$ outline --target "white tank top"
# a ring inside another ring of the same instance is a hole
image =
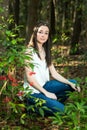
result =
[[[33,70],[35,73],[35,75],[34,75],[41,87],[43,87],[44,84],[48,81],[49,81],[49,70],[46,63],[46,60],[42,60],[38,57],[37,52],[36,54],[33,50],[32,55],[32,62],[34,65],[34,69]],[[32,93],[39,93],[39,91],[30,85],[26,80],[26,77],[24,83],[24,88],[29,87],[29,89],[33,90],[32,91]]]

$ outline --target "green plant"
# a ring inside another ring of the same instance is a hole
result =
[[[25,123],[24,120],[25,119],[27,115],[25,114],[26,106],[24,102],[20,100],[20,98],[24,99],[25,98],[24,87],[23,89],[23,84],[21,81],[22,76],[20,77],[19,78],[20,74],[19,74],[21,70],[25,65],[25,64],[24,60],[26,59],[30,60],[30,56],[24,54],[25,52],[26,47],[24,45],[24,40],[20,35],[19,33],[22,26],[16,26],[11,30],[8,29],[8,26],[10,22],[13,22],[13,18],[5,20],[3,16],[2,18],[2,24],[0,24],[0,33],[1,37],[0,44],[1,49],[0,54],[0,89],[0,103],[1,109],[0,116],[2,117],[0,120],[5,120],[7,121],[11,119],[21,123]],[[18,117],[20,118],[17,118]]]
[[[60,114],[61,113],[54,113],[56,114],[52,117],[50,118],[53,120],[53,124],[58,124],[56,125],[60,126],[60,130],[62,130],[64,128],[68,128],[70,130],[84,130],[82,129],[86,130],[87,126],[86,122],[87,120],[87,102],[86,104],[87,100],[86,102],[87,94],[86,94],[87,92],[87,76],[84,80],[84,81],[80,79],[79,78],[80,83],[85,82],[85,84],[80,88],[82,89],[80,93],[76,92],[72,93],[70,93],[69,103],[68,101],[65,107],[65,112]]]
[[[42,105],[45,103],[44,100],[35,99],[35,105],[27,105],[25,101],[25,97],[30,98],[31,90],[26,94],[24,89],[23,84],[21,81],[23,80],[21,75],[20,74],[21,69],[23,71],[24,66],[28,66],[27,65],[31,66],[32,69],[34,65],[29,63],[25,64],[25,60],[31,60],[30,55],[30,54],[25,55],[26,48],[24,45],[24,40],[20,35],[20,33],[19,33],[22,26],[17,26],[11,30],[8,29],[8,25],[10,22],[14,22],[12,18],[8,19],[5,23],[5,21],[4,17],[2,18],[3,22],[0,26],[0,30],[2,37],[1,41],[0,42],[1,47],[0,58],[0,63],[1,61],[0,68],[0,74],[1,72],[0,81],[0,106],[2,106],[2,108],[0,114],[1,118],[0,121],[5,120],[6,122],[14,120],[16,124],[16,122],[18,122],[22,124],[26,124],[26,120],[27,118],[31,118],[31,115],[29,115],[28,116],[28,111],[30,111],[37,112],[34,110],[38,109],[38,114],[39,112],[41,116],[44,117],[44,110],[48,109],[44,106]],[[32,117],[33,115],[35,117],[33,113],[32,112]],[[32,71],[31,73],[33,73]]]

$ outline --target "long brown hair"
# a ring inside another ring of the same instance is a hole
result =
[[[48,39],[43,45],[46,55],[46,58],[47,66],[50,66],[51,64],[51,38],[49,24],[46,22],[40,21],[40,23],[39,21],[35,27],[34,27],[32,36],[31,37],[30,41],[28,45],[28,47],[33,47],[36,51],[36,52],[40,58],[40,56],[38,52],[37,39],[37,33],[40,26],[47,26],[49,29],[49,34]]]

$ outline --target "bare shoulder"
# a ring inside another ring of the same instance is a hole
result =
[[[27,47],[26,52],[24,53],[28,54],[33,52],[34,50],[34,48],[32,47]]]
[[[25,63],[30,63],[32,59],[33,53],[33,47],[27,47],[25,51]]]

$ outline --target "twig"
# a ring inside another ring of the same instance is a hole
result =
[[[0,93],[0,97],[2,93],[2,92],[6,87],[8,80],[6,81],[5,82],[2,87]]]

